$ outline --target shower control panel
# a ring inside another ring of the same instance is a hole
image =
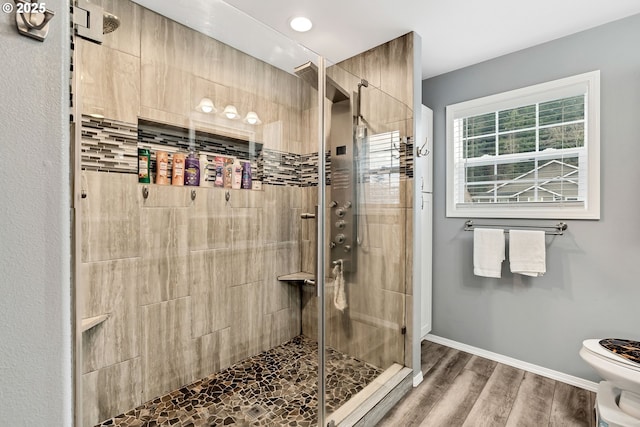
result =
[[[328,218],[330,229],[329,249],[331,265],[340,260],[344,272],[356,272],[356,240],[357,236],[356,187],[356,172],[355,168],[353,119],[351,103],[349,99],[343,101],[333,103],[331,107],[331,129],[329,135],[331,151],[331,200],[328,205],[330,209]]]

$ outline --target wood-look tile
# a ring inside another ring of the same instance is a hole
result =
[[[88,196],[81,201],[82,217],[82,262],[88,262],[135,257],[140,256],[140,217],[137,176],[130,174],[111,174],[87,171],[82,171],[83,188]]]
[[[483,389],[465,420],[463,425],[468,426],[484,426],[489,427],[505,425],[511,410],[520,386],[524,376],[524,371],[502,364],[496,366]]]
[[[487,382],[487,378],[469,370],[463,370],[456,378],[440,399],[419,425],[424,426],[441,426],[445,427],[461,426],[464,422]]]
[[[413,85],[406,82],[413,82],[413,34],[410,33],[386,43],[380,47],[381,51],[381,81],[380,88],[402,102],[407,106],[411,106],[413,102]]]
[[[189,295],[189,280],[188,208],[150,208],[141,210],[141,235],[142,257],[140,269],[140,304],[149,304],[179,298]]]
[[[592,397],[593,393],[570,385],[557,382],[553,399],[549,427],[560,426],[593,426],[595,422],[593,414],[593,401]]]
[[[130,123],[136,123],[140,109],[140,92],[141,88],[140,73],[140,62],[138,57],[84,40],[78,39],[77,45],[80,55],[79,69],[81,82],[82,102],[82,114],[100,114],[107,118]]]
[[[233,210],[224,201],[225,191],[217,188],[196,188],[196,200],[192,202],[192,207],[189,211],[189,250],[230,249],[232,240],[232,229],[233,221],[232,214]]]
[[[142,344],[141,350],[143,378],[143,401],[148,400],[193,381],[195,352],[191,335],[191,304],[190,297],[142,306],[141,308]]]
[[[431,369],[437,364],[440,359],[448,353],[449,348],[445,346],[425,340],[421,341],[421,371],[425,377]]]
[[[83,333],[83,364],[82,373],[88,373],[139,356],[138,299],[137,294],[138,258],[116,260],[82,264],[82,275],[78,284],[83,287],[84,318],[106,314],[110,317],[104,322],[88,330]]]
[[[405,396],[385,417],[378,426],[414,426],[418,425],[433,426],[441,425],[452,426],[556,426],[595,426],[593,411],[595,397],[594,393],[492,361],[431,342],[423,342],[421,346],[423,382]],[[450,358],[465,356],[463,363],[452,371],[443,371],[442,367],[450,364]]]
[[[292,273],[298,272],[300,267],[300,257],[299,259],[300,248],[297,243],[287,243],[272,244],[264,248],[264,299],[265,313],[272,313],[290,307],[290,294],[299,294],[299,284],[293,283],[293,284],[282,282],[277,279],[280,276]]]
[[[534,427],[549,424],[554,392],[556,384],[554,380],[535,374],[529,372],[525,372],[524,378],[521,384],[517,395],[506,424],[507,427]]]
[[[189,85],[182,82],[189,81],[190,75],[189,73],[176,67],[173,63],[164,64],[166,63],[148,62],[142,61],[141,65],[140,90],[140,105],[142,106],[187,118],[190,116],[191,111],[195,106],[190,105],[190,94]]]
[[[471,370],[477,373],[482,376],[489,378],[494,372],[498,363],[475,355],[473,355],[469,362],[465,367],[465,369]]]
[[[224,271],[228,269],[231,256],[229,250],[211,250],[190,252],[190,292],[192,309],[191,328],[191,333],[194,338],[206,335],[230,326],[229,308],[230,300],[229,285],[225,280],[227,276]]]
[[[193,38],[194,31],[178,23],[150,10],[145,8],[143,11],[141,19],[141,33],[140,37],[141,47],[141,58],[143,63],[152,63],[170,65],[176,69],[190,72],[192,66],[191,57]],[[181,85],[188,80],[174,82]]]
[[[414,426],[420,424],[438,401],[442,398],[448,387],[460,373],[471,357],[472,355],[451,349],[447,349],[446,353],[433,367],[429,372],[425,374],[425,378],[418,388],[415,388],[384,417],[378,425],[393,427],[401,425],[406,426]]]
[[[215,332],[205,335],[197,337],[194,341],[194,365],[193,379],[199,379],[221,371],[221,354],[220,335],[219,331],[215,331]]]
[[[230,306],[231,312],[230,316],[233,320],[231,324],[231,362],[234,363],[256,354],[263,350],[264,340],[262,340],[264,307],[263,306],[263,282],[259,282],[247,283],[230,288],[231,300]]]
[[[102,46],[114,49],[139,57],[140,55],[140,38],[142,11],[142,7],[132,1],[124,0],[100,0],[91,2],[95,4],[101,5],[106,13],[110,13],[116,16],[120,19],[120,25],[117,30],[104,36]]]
[[[108,418],[121,413],[142,403],[142,385],[141,362],[140,358],[134,358],[99,370],[84,374],[82,380],[83,426],[92,426]]]

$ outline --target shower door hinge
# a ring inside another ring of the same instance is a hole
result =
[[[402,335],[406,335],[407,331],[407,327],[406,326],[402,326],[401,331]]]
[[[332,420],[327,423],[327,427],[335,427],[335,422],[336,421]]]
[[[87,0],[76,0],[74,3],[73,20],[76,34],[85,39],[101,44],[103,40],[103,17],[104,13],[103,8],[98,5],[92,4]]]

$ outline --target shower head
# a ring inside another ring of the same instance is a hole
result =
[[[116,30],[120,25],[120,19],[116,16],[107,12],[104,12],[103,17],[103,34],[108,34]]]

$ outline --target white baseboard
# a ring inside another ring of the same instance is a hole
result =
[[[475,347],[445,338],[437,336],[429,333],[424,339],[439,344],[443,345],[488,359],[517,368],[555,380],[591,391],[596,392],[598,384],[594,382],[553,370],[496,353]]]
[[[423,381],[424,377],[422,371],[419,371],[413,378],[413,387],[416,387]]]

